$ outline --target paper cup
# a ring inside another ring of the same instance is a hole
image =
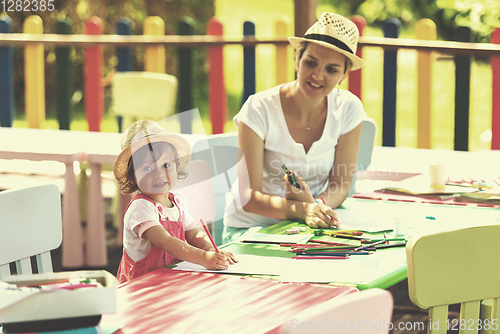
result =
[[[434,190],[444,190],[447,178],[446,175],[446,168],[445,164],[431,164],[429,165],[430,187]]]

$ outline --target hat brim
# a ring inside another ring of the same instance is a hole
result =
[[[352,64],[351,71],[357,70],[363,67],[365,63],[361,58],[355,55],[336,46],[324,41],[320,41],[312,39],[305,38],[299,37],[289,37],[288,39],[293,48],[296,49],[299,47],[302,42],[307,42],[316,44],[336,51],[344,55],[351,60]]]
[[[190,160],[191,147],[188,141],[180,136],[172,134],[157,134],[140,139],[124,149],[115,160],[113,170],[114,175],[117,180],[121,180],[128,177],[127,173],[129,161],[133,153],[143,147],[151,143],[164,142],[171,144],[176,149],[179,162],[178,170],[185,170]]]

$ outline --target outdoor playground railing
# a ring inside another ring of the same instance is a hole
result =
[[[43,45],[55,45],[58,71],[57,90],[62,97],[58,99],[58,118],[61,129],[69,129],[70,116],[69,112],[70,96],[67,91],[70,75],[69,51],[72,46],[85,48],[84,105],[90,131],[99,131],[99,125],[104,113],[104,106],[102,81],[103,45],[115,47],[118,60],[117,71],[132,71],[132,47],[145,46],[144,71],[165,73],[165,46],[179,48],[179,94],[180,110],[192,110],[190,70],[192,48],[208,47],[209,77],[208,107],[214,133],[221,133],[227,117],[227,96],[224,84],[223,49],[225,45],[240,45],[244,47],[244,100],[255,91],[255,46],[261,44],[272,44],[276,46],[276,84],[287,82],[288,60],[287,22],[280,20],[276,21],[275,38],[255,38],[255,25],[251,21],[244,22],[244,37],[224,37],[222,23],[215,18],[210,19],[207,28],[207,35],[195,36],[189,20],[180,20],[178,35],[164,36],[164,21],[158,17],[148,17],[144,24],[144,36],[131,36],[131,20],[123,18],[117,22],[117,35],[102,35],[102,21],[97,17],[92,17],[85,24],[85,35],[71,35],[70,26],[64,21],[58,21],[57,34],[43,34],[42,22],[39,16],[29,16],[24,23],[24,34],[11,33],[9,17],[0,20],[0,126],[12,126],[13,112],[12,46],[25,47],[25,82],[26,118],[30,127],[38,128],[45,116],[44,77]],[[356,16],[351,19],[357,24],[361,35],[358,52],[361,57],[364,46],[384,48],[383,113],[382,144],[386,146],[395,146],[396,118],[397,50],[402,49],[415,49],[418,53],[418,94],[418,133],[417,147],[422,148],[431,148],[430,121],[431,117],[433,52],[454,55],[456,67],[455,92],[455,136],[454,149],[459,150],[468,150],[470,78],[470,64],[472,56],[490,57],[492,74],[492,149],[500,149],[500,28],[495,29],[491,37],[491,43],[470,43],[470,28],[460,27],[456,30],[457,42],[436,41],[436,26],[430,19],[421,19],[415,26],[416,40],[398,39],[399,21],[390,19],[384,26],[384,38],[366,37],[362,35],[366,22],[362,17]],[[349,90],[362,99],[361,84],[361,71],[354,71],[349,76]]]

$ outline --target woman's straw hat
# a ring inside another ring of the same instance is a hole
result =
[[[351,70],[356,70],[360,68],[364,65],[364,61],[356,55],[357,45],[359,37],[359,32],[356,25],[350,20],[340,15],[332,13],[324,12],[320,17],[307,31],[304,37],[289,37],[290,44],[296,49],[300,46],[301,42],[311,42],[336,51],[343,54],[351,60],[353,65]]]
[[[160,142],[165,142],[174,146],[177,151],[179,165],[177,166],[177,170],[184,171],[189,163],[191,150],[190,145],[185,139],[180,136],[166,133],[157,123],[151,120],[141,120],[131,125],[122,136],[121,143],[121,147],[122,151],[115,160],[113,172],[116,179],[119,182],[128,178],[127,173],[130,158],[134,152],[151,143]]]

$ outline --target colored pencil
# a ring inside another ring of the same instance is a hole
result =
[[[331,217],[329,218],[333,221],[331,222],[337,221],[335,222],[339,222],[339,220],[337,218],[329,216]],[[325,200],[323,196],[320,196],[320,198],[325,206],[326,205],[327,205]]]
[[[383,241],[379,241],[360,247],[356,248],[355,251],[357,251],[364,250],[364,249],[372,247],[376,245],[383,244],[387,244],[387,241],[385,240],[381,240]]]
[[[368,239],[357,236],[346,235],[340,234],[331,234],[330,236],[332,237],[348,239],[355,240],[359,240],[363,242],[364,241],[371,241],[371,239]]]
[[[391,248],[398,247],[402,247],[406,246],[406,243],[393,243],[395,244],[378,245],[374,247],[377,249]]]
[[[320,240],[314,240],[310,239],[309,242],[324,244],[334,245],[343,246],[351,246],[348,244],[339,243],[335,242],[332,242]]]
[[[292,259],[347,259],[350,257],[347,255],[343,256],[300,256],[292,257]]]
[[[371,239],[370,242],[389,241],[404,241],[407,239],[403,238],[388,238],[386,239]],[[369,241],[366,241],[362,240],[361,243],[366,243]]]
[[[211,242],[213,246],[217,253],[221,253],[220,252],[213,239],[206,225],[203,220],[204,219],[200,219],[200,221],[203,227]]]
[[[341,255],[369,255],[373,253],[374,252],[362,251],[364,252],[306,252],[302,253],[302,254],[310,256],[317,256],[326,255],[330,256]]]
[[[341,234],[352,235],[359,236],[363,235],[363,232],[360,231],[352,232],[339,231],[338,233],[337,231],[337,234]]]

